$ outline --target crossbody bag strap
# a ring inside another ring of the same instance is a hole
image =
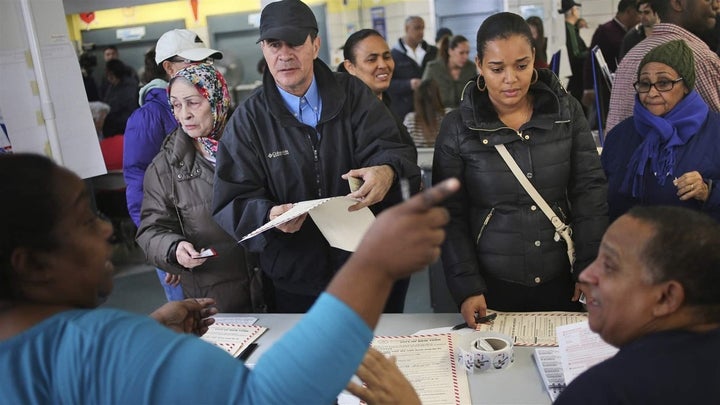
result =
[[[561,220],[524,174],[503,143],[494,146],[495,147],[511,171],[525,190],[539,207],[550,221],[558,234],[565,240],[568,247],[568,255],[571,265],[574,263],[574,245],[571,238],[571,228]]]

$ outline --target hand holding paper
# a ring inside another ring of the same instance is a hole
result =
[[[322,199],[305,201],[276,207],[291,207],[259,228],[242,238],[240,242],[249,239],[275,227],[288,233],[297,232],[309,213],[312,219],[329,242],[331,246],[348,251],[354,251],[366,231],[375,219],[373,213],[366,207],[358,211],[349,212],[348,207],[354,204],[358,201],[347,197],[334,197]],[[284,226],[285,231],[279,227]]]
[[[201,250],[199,254],[193,257],[193,259],[209,258],[217,256],[217,252],[212,248],[206,248]]]
[[[188,269],[191,269],[200,265],[204,263],[208,259],[199,257],[200,253],[195,248],[193,244],[187,241],[181,241],[178,245],[176,249],[176,258],[178,263],[182,266]]]
[[[341,176],[344,180],[353,177],[362,179],[363,183],[357,191],[352,192],[347,196],[361,201],[348,208],[351,212],[375,204],[383,200],[393,183],[395,175],[394,170],[388,165],[381,165],[351,170]]]
[[[305,220],[307,216],[306,214],[301,214],[300,216],[278,225],[276,227],[278,230],[287,233],[294,233],[298,231],[301,227]],[[269,214],[269,219],[272,221],[289,211],[293,208],[293,204],[285,204],[272,207]]]

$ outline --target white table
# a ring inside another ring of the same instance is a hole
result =
[[[499,372],[483,373],[468,375],[470,386],[472,404],[551,404],[550,397],[545,391],[540,377],[531,355],[534,348],[524,347],[514,347],[515,361],[509,368]],[[382,316],[374,334],[379,336],[408,335],[420,330],[451,326],[463,322],[460,314],[444,314],[428,313],[426,314],[386,314]],[[248,360],[248,363],[255,363],[259,358],[271,345],[300,319],[301,314],[248,314],[258,318],[257,325],[264,326],[269,328],[258,340],[258,347]]]

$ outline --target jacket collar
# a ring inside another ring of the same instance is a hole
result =
[[[403,54],[407,54],[407,49],[402,39],[403,38],[399,38],[394,48],[400,50]],[[424,40],[423,39],[419,45],[423,50],[427,51],[429,47],[428,43]]]
[[[196,157],[194,141],[189,135],[185,133],[181,126],[178,126],[174,133],[167,137],[166,146],[170,151],[170,164],[177,167],[179,166],[182,170],[190,171],[195,163],[195,159]]]
[[[321,115],[318,122],[319,125],[335,117],[341,110],[345,102],[346,94],[335,78],[334,74],[325,63],[316,58],[313,63],[313,71],[315,80],[317,83],[320,99],[324,100]],[[305,125],[297,120],[288,110],[285,106],[283,99],[270,72],[267,68],[263,78],[263,90],[266,95],[266,109],[271,113],[273,117],[279,121],[282,126],[293,126],[300,127]],[[332,100],[332,102],[327,102],[327,100]]]
[[[161,101],[169,105],[167,93],[168,82],[162,79],[156,78],[151,81],[141,88],[139,92],[139,106],[142,106],[147,100],[154,99],[159,102]]]
[[[529,91],[534,97],[533,115],[530,121],[522,127],[527,128],[535,128],[547,130],[551,129],[556,122],[570,119],[566,108],[561,108],[562,103],[567,103],[567,93],[553,73],[546,69],[538,69],[538,81],[531,86]],[[506,126],[499,118],[489,98],[487,91],[479,91],[476,84],[476,77],[466,85],[460,105],[460,113],[464,124],[469,128],[488,130],[495,130]]]

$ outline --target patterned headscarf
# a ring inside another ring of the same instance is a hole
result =
[[[225,80],[221,73],[209,64],[198,64],[189,66],[178,71],[171,80],[168,89],[168,98],[169,100],[170,89],[177,78],[181,77],[187,80],[195,86],[199,93],[209,101],[213,118],[213,128],[207,137],[213,140],[219,139],[226,124],[230,101],[229,91]],[[201,137],[197,140],[202,143]]]

